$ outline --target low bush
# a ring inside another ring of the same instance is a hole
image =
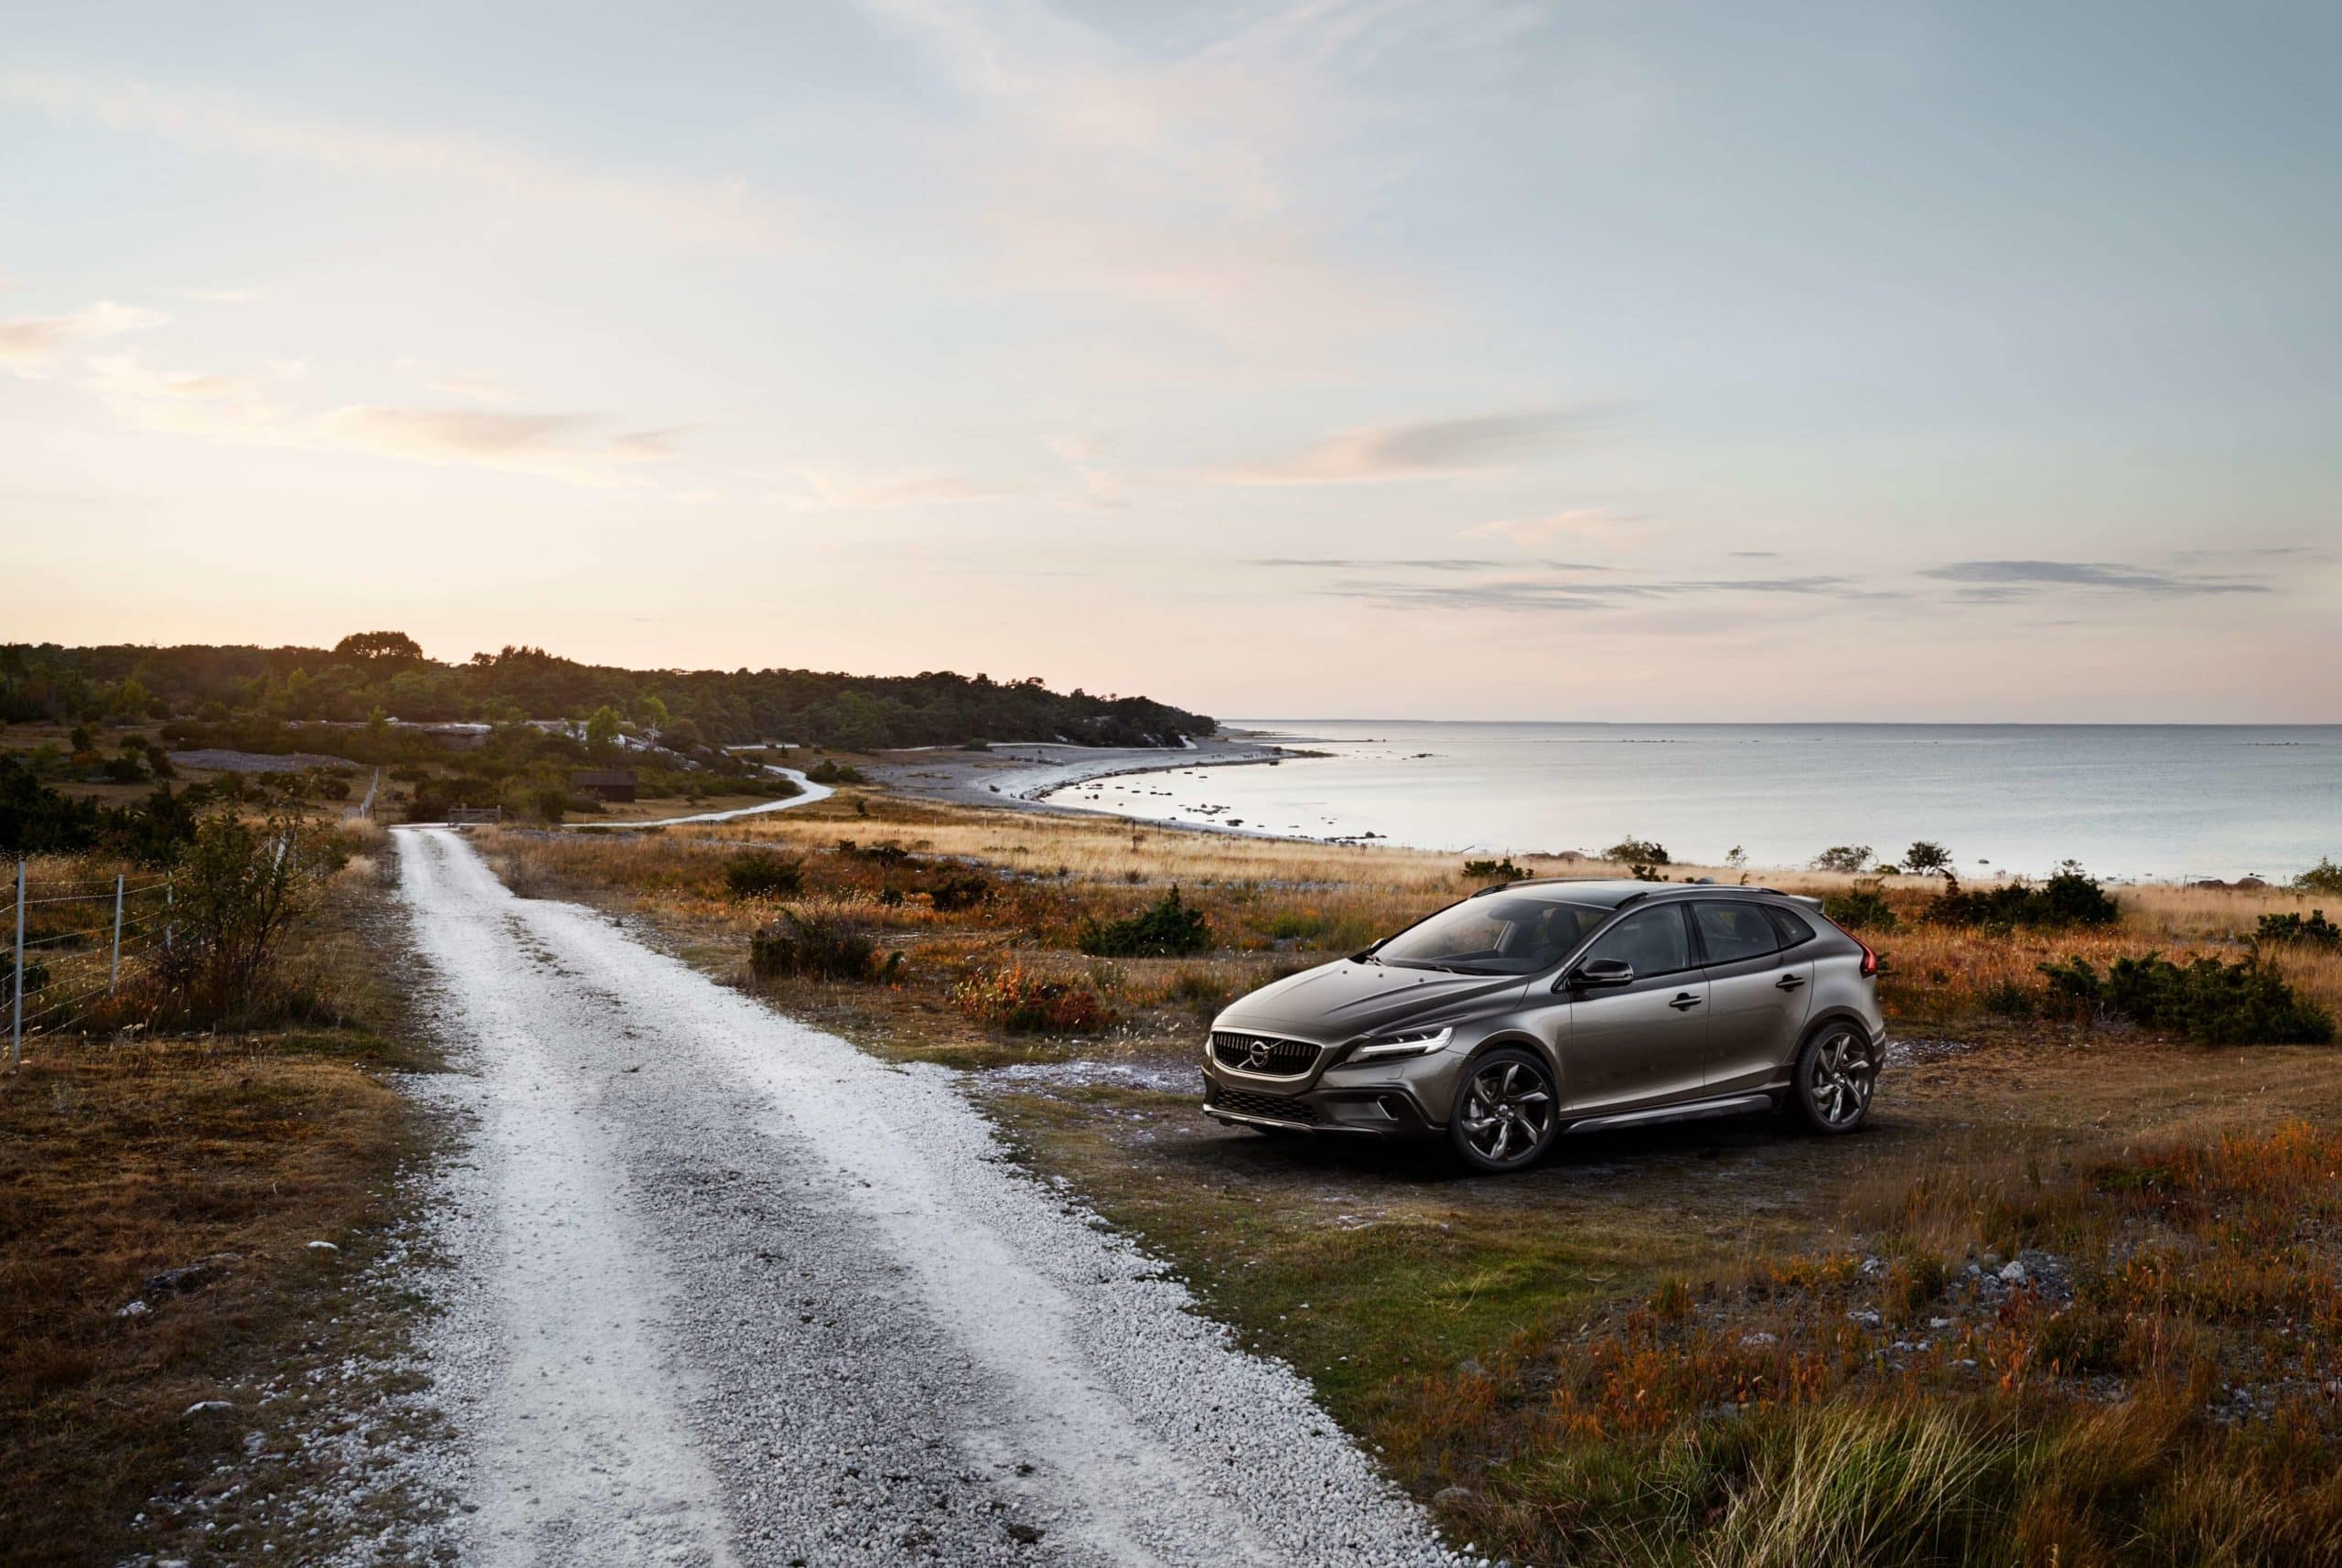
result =
[[[863,776],[856,768],[830,759],[825,759],[806,771],[806,778],[812,782],[826,785],[863,783]]]
[[[1203,912],[1185,903],[1176,886],[1146,911],[1126,918],[1103,923],[1090,917],[1082,921],[1076,939],[1079,950],[1093,956],[1122,957],[1187,957],[1209,950],[1214,940],[1210,926]]]
[[[1112,1010],[1095,990],[1087,985],[1038,976],[1016,965],[1006,969],[972,973],[953,986],[949,994],[952,1004],[973,1021],[1015,1033],[1088,1034],[1108,1027],[1116,1020]]]
[[[2270,914],[2260,917],[2254,939],[2257,943],[2306,946],[2327,950],[2342,950],[2342,927],[2328,919],[2322,910],[2315,910],[2305,918],[2298,913]]]
[[[1933,923],[2006,931],[2017,929],[2107,928],[2120,919],[2120,904],[2076,863],[2068,862],[2042,886],[2015,882],[1988,889],[1962,890],[1952,885],[1928,906],[1926,918]]]
[[[347,847],[338,836],[294,813],[274,813],[254,821],[228,809],[203,818],[174,874],[171,940],[156,950],[156,972],[182,1022],[198,1026],[250,1025],[266,1022],[284,999],[280,970],[286,940],[314,908],[320,886],[347,859]]]
[[[1463,864],[1462,874],[1467,880],[1512,882],[1529,877],[1532,874],[1512,862],[1509,856],[1501,860],[1481,859],[1468,859]]]
[[[2316,865],[2294,878],[2291,886],[2295,892],[2342,897],[2342,865],[2337,865],[2328,858],[2322,855]]]
[[[741,900],[795,896],[803,888],[803,863],[768,849],[747,849],[736,854],[727,864],[725,875],[726,889],[732,897]]]
[[[869,983],[892,981],[900,972],[902,955],[898,950],[880,961],[874,939],[861,928],[838,917],[786,907],[769,922],[751,934],[749,957],[752,972],[760,978],[801,977]]]
[[[910,864],[914,858],[909,851],[897,843],[887,841],[866,846],[854,840],[842,838],[836,842],[835,852],[841,855],[867,861],[885,868],[892,869]]]
[[[2283,976],[2253,956],[2233,963],[2205,956],[2183,966],[2152,954],[2114,960],[2102,978],[2086,959],[2041,964],[2054,1009],[2086,1017],[2108,1013],[2147,1027],[2172,1031],[2201,1045],[2324,1043],[2333,1039],[2334,1019],[2324,1008],[2298,997]]]
[[[952,873],[945,875],[929,886],[926,890],[932,908],[941,913],[956,912],[974,908],[991,901],[995,896],[995,887],[987,878],[973,873]]]
[[[1882,882],[1871,881],[1857,883],[1853,887],[1825,897],[1822,911],[1826,918],[1848,930],[1861,929],[1875,932],[1891,932],[1897,929],[1899,919],[1885,897]]]
[[[1604,849],[1602,857],[1608,861],[1631,866],[1664,866],[1672,863],[1665,846],[1655,842],[1639,840],[1630,835]]]

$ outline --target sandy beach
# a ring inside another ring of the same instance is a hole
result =
[[[1033,811],[1096,813],[1102,808],[1044,799],[1052,793],[1086,781],[1145,772],[1276,764],[1302,753],[1238,735],[1195,739],[1180,749],[1147,747],[1101,748],[1055,743],[999,744],[981,752],[940,747],[884,753],[863,768],[871,780],[907,794],[962,804],[1004,806]]]

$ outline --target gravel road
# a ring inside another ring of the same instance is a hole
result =
[[[471,1125],[467,1150],[433,1197],[431,1247],[443,1256],[423,1367],[457,1436],[419,1456],[414,1491],[452,1500],[435,1542],[467,1563],[500,1564],[1413,1564],[1448,1562],[1425,1518],[1344,1440],[1290,1369],[1241,1352],[1160,1266],[1067,1196],[1015,1169],[945,1069],[888,1065],[710,982],[583,907],[512,897],[456,832],[401,829],[402,885],[444,1032],[464,1072],[450,1093]]]

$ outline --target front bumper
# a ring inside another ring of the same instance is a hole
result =
[[[1226,1124],[1258,1126],[1301,1133],[1390,1137],[1425,1136],[1439,1131],[1410,1090],[1402,1086],[1348,1088],[1319,1086],[1287,1093],[1226,1080],[1209,1069],[1204,1071],[1203,1113]]]

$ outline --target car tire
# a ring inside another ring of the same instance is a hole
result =
[[[1865,1123],[1875,1095],[1881,1054],[1861,1025],[1843,1019],[1832,1021],[1813,1032],[1799,1048],[1792,1069],[1787,1107],[1797,1121],[1817,1134],[1836,1135],[1853,1133]]]
[[[1559,1124],[1557,1090],[1552,1069],[1536,1054],[1525,1049],[1504,1046],[1475,1058],[1466,1068],[1448,1122],[1448,1142],[1456,1159],[1468,1169],[1482,1174],[1506,1174],[1527,1169],[1546,1153],[1555,1139]]]

